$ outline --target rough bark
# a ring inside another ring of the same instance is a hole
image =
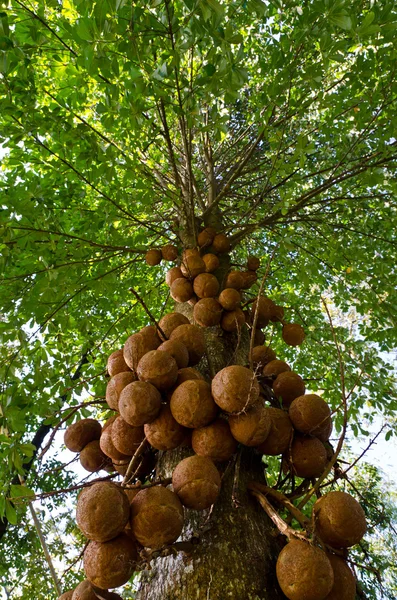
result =
[[[251,480],[264,481],[264,465],[253,449],[243,448],[233,462],[219,467],[223,473],[221,493],[212,511],[201,511],[185,510],[185,527],[181,539],[185,541],[192,540],[197,542],[189,554],[181,553],[153,560],[150,569],[142,572],[137,600],[276,600],[285,598],[278,586],[275,574],[275,562],[284,542],[265,513],[247,492],[247,483]],[[200,365],[200,369],[210,378],[211,371],[216,372],[228,364],[246,364],[248,353],[248,335],[223,335],[219,328],[207,328],[205,332],[207,341],[207,355]],[[178,462],[190,454],[193,450],[177,449],[162,454],[157,467],[158,475],[169,478]],[[178,309],[191,317],[191,306],[179,305]]]

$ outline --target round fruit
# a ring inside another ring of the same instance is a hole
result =
[[[277,376],[273,383],[273,387],[274,393],[277,398],[281,398],[283,406],[288,407],[297,398],[305,393],[305,384],[302,378],[297,373],[290,371],[284,371]]]
[[[199,379],[204,380],[204,378],[202,374],[196,369],[191,367],[185,367],[187,368],[180,369],[178,372],[178,376],[174,389],[176,389],[179,385],[185,381],[190,380],[195,380]]]
[[[287,413],[281,409],[270,407],[266,407],[265,410],[270,421],[270,431],[265,441],[257,448],[260,453],[274,456],[282,454],[288,450],[293,434],[293,429],[292,424]]]
[[[231,415],[229,418],[230,429],[233,436],[237,441],[247,446],[257,446],[265,441],[269,434],[271,422],[269,416],[263,403],[259,403],[256,404],[246,412],[239,415]]]
[[[274,312],[275,308],[275,304],[271,299],[264,296],[261,296],[254,301],[251,312],[253,321],[254,323],[255,313],[257,316],[257,326],[261,327],[265,327],[269,322]]]
[[[74,423],[67,428],[64,435],[64,444],[71,452],[80,452],[89,442],[100,439],[102,428],[99,422],[91,418],[82,419]]]
[[[243,280],[243,284],[242,289],[246,290],[250,288],[256,283],[257,279],[257,275],[255,271],[244,271],[243,273],[242,271]]]
[[[206,381],[200,380],[187,380],[179,386],[173,393],[171,399],[170,406],[172,414],[176,421],[184,427],[193,428],[203,427],[213,421],[217,415],[218,409],[211,395],[211,387]]]
[[[236,310],[239,306],[241,301],[241,295],[236,289],[232,288],[225,288],[221,293],[218,300],[220,304],[225,310],[232,311]]]
[[[72,590],[71,590],[64,593],[60,596],[59,595],[58,600],[73,600],[73,595],[74,591]],[[81,600],[78,597],[74,599],[77,600]]]
[[[111,439],[116,449],[123,454],[133,456],[145,437],[143,426],[135,427],[130,425],[119,415],[112,426]]]
[[[328,404],[320,397],[315,394],[306,394],[295,398],[292,403],[289,410],[289,415],[295,429],[299,432],[316,436],[318,432],[323,432],[325,427],[329,427],[329,422],[331,419],[331,413]]]
[[[269,347],[261,345],[257,345],[259,346],[254,346],[252,353],[252,359],[254,367],[262,369],[266,365],[270,362],[276,359],[276,353]]]
[[[183,275],[181,270],[180,267],[174,267],[167,271],[166,276],[166,284],[170,287],[175,280],[179,278],[183,278]]]
[[[210,424],[206,426],[193,430],[192,435],[192,448],[197,455],[204,456],[212,460],[221,462],[229,460],[237,450],[237,443],[231,433],[228,421],[218,418]]]
[[[227,236],[223,234],[217,234],[214,238],[212,244],[213,250],[217,253],[225,253],[230,251],[231,245],[229,240]]]
[[[86,576],[90,582],[102,589],[114,588],[124,585],[130,578],[135,568],[138,557],[136,545],[132,539],[123,532],[119,536],[107,542],[99,542],[91,541],[88,545],[84,553],[84,568]]]
[[[181,269],[182,273],[185,277],[189,279],[193,279],[201,273],[205,273],[206,266],[202,258],[197,254],[192,254],[185,257],[181,265]]]
[[[121,487],[109,482],[104,481],[96,483],[82,490],[78,497],[77,503],[76,516],[77,525],[87,538],[99,542],[103,542],[111,540],[121,533],[128,521],[130,512],[128,499]]]
[[[315,435],[319,440],[323,442],[327,442],[329,439],[331,435],[333,429],[333,425],[331,417],[325,424],[324,426],[320,426],[317,430]]]
[[[169,244],[161,248],[161,250],[162,258],[167,261],[174,261],[177,259],[178,255],[178,250],[176,246]]]
[[[215,298],[204,298],[199,300],[194,307],[193,314],[194,319],[200,326],[205,327],[209,327],[218,325],[221,319],[222,313],[222,307],[219,303]]]
[[[173,330],[181,325],[190,324],[189,320],[186,316],[181,313],[175,312],[164,315],[159,322],[159,326],[164,333],[167,339],[169,339]]]
[[[162,259],[162,254],[160,250],[156,249],[151,249],[146,253],[145,257],[146,263],[150,266],[155,266],[159,264],[161,264],[160,263]]]
[[[114,410],[118,410],[118,406],[119,398],[121,391],[130,383],[137,380],[136,375],[131,371],[126,371],[117,374],[111,378],[107,385],[106,392],[106,401],[109,407]]]
[[[160,338],[156,335],[145,332],[138,332],[128,338],[124,346],[124,358],[129,367],[135,371],[141,358],[149,351],[157,349],[161,342]]]
[[[137,381],[126,386],[120,395],[119,406],[120,413],[123,419],[130,425],[134,427],[138,427],[154,420],[158,415],[161,405],[161,396],[158,390],[151,384],[147,382]]]
[[[289,457],[292,470],[298,477],[307,478],[319,477],[324,471],[327,461],[327,453],[325,447],[317,438],[313,438],[295,435],[291,445],[290,455]]]
[[[327,553],[327,555],[332,567],[334,575],[334,584],[330,593],[327,595],[325,600],[355,600],[356,596],[356,580],[350,568],[347,564],[344,559],[336,555]]]
[[[205,264],[205,270],[207,273],[211,273],[215,271],[219,266],[219,261],[218,257],[214,254],[210,253],[203,256],[203,260]]]
[[[257,257],[253,256],[249,256],[247,260],[247,269],[250,271],[256,271],[260,266],[260,261]]]
[[[294,323],[290,323],[292,324],[287,324],[283,326],[282,332],[282,336],[285,343],[291,346],[298,346],[302,344],[305,338],[305,333],[301,325]]]
[[[107,456],[103,453],[101,449],[99,440],[94,440],[86,445],[80,453],[79,459],[81,464],[86,471],[91,472],[96,472],[107,466],[109,462]]]
[[[234,309],[236,310],[230,311],[224,311],[221,321],[221,326],[224,331],[230,332],[238,330],[245,324],[245,317],[243,311],[239,308]]]
[[[142,490],[136,495],[131,504],[131,528],[135,537],[143,546],[155,549],[159,549],[166,544],[170,544],[177,540],[182,531],[184,518],[183,507],[177,495],[166,487],[159,486]]]
[[[181,342],[177,340],[168,340],[159,345],[158,351],[166,352],[173,357],[177,364],[178,369],[186,368],[188,364],[189,360],[189,355],[186,346]]]
[[[193,288],[196,295],[200,298],[211,298],[215,297],[218,293],[219,289],[219,283],[216,277],[209,273],[201,273],[194,279],[193,284]]]
[[[171,334],[170,339],[174,340],[178,340],[186,346],[189,354],[189,365],[193,366],[199,363],[205,352],[206,347],[204,334],[199,327],[191,324],[183,324],[174,329]]]
[[[116,419],[118,415],[114,415],[108,419],[106,421],[103,426],[102,431],[103,431],[113,423]]]
[[[189,248],[185,249],[182,253],[182,261],[183,261],[190,256],[200,256],[200,251],[195,247],[193,248]]]
[[[197,240],[200,248],[206,247],[211,245],[213,241],[216,234],[216,233],[215,229],[211,227],[208,227],[199,233]]]
[[[315,527],[316,532],[323,542],[334,548],[347,548],[355,545],[360,542],[366,531],[366,521],[365,514],[361,506],[351,495],[341,491],[335,491],[327,494],[318,499],[313,508]]]
[[[270,379],[275,379],[279,374],[287,371],[291,371],[290,366],[285,362],[281,360],[276,359],[269,362],[263,369],[263,376]]]
[[[113,423],[103,430],[100,439],[100,447],[103,453],[114,461],[125,461],[129,459],[129,455],[126,455],[118,451],[115,447],[112,440],[112,433]]]
[[[243,274],[239,271],[231,271],[227,276],[225,284],[225,288],[236,289],[234,290],[239,290],[243,287],[244,281]]]
[[[215,401],[222,410],[229,413],[235,413],[240,412],[255,404],[259,396],[259,385],[253,372],[249,369],[239,365],[233,365],[223,369],[216,374],[212,381],[212,394]]]
[[[144,426],[144,430],[146,438],[152,447],[158,450],[171,450],[181,445],[185,437],[188,430],[177,422],[173,416],[169,405],[162,405],[161,409],[157,417],[152,421]]]
[[[273,313],[270,320],[273,322],[282,321],[284,317],[284,309],[282,306],[276,305],[275,306],[273,312]]]
[[[153,350],[144,355],[139,362],[137,369],[137,374],[140,380],[141,381],[152,384],[160,391],[165,391],[173,386],[177,378],[178,370],[178,366],[175,360],[168,352],[156,350]]]
[[[221,486],[221,479],[218,471],[214,464],[209,458],[195,455],[182,460],[176,467],[172,476],[172,482],[173,488],[184,506],[197,510],[203,510],[210,507],[216,500],[219,494]]]
[[[334,582],[334,576],[331,564],[324,551],[317,547],[303,541],[293,539],[282,550],[277,560],[276,571],[278,582],[285,596],[290,600],[324,600],[331,590]]]
[[[182,278],[175,279],[172,284],[170,288],[170,292],[171,296],[176,302],[181,303],[187,302],[194,296],[193,287],[191,283],[187,278],[181,277]]]
[[[84,580],[78,584],[71,596],[72,600],[98,600],[98,596],[96,594],[92,585],[88,580]],[[63,597],[61,595],[61,600]]]
[[[109,357],[107,363],[107,370],[108,374],[112,377],[117,374],[123,372],[130,370],[124,359],[123,354],[123,348],[112,353]]]

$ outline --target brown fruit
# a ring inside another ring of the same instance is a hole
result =
[[[128,424],[134,427],[138,427],[154,420],[157,416],[160,410],[161,404],[161,396],[159,392],[151,383],[140,381],[136,381],[125,387],[120,396],[119,407],[121,416]]]
[[[214,254],[208,253],[203,256],[203,260],[205,264],[205,270],[207,273],[211,273],[215,271],[219,266],[219,261],[218,257]]]
[[[108,374],[112,377],[117,374],[123,372],[130,370],[124,359],[123,354],[123,348],[114,352],[108,357],[107,366],[107,370]]]
[[[130,425],[119,415],[112,426],[111,439],[116,449],[123,454],[132,456],[138,448],[145,437],[143,426],[135,427]]]
[[[324,551],[313,545],[297,539],[292,539],[282,550],[277,560],[276,571],[278,582],[285,596],[290,600],[324,600],[331,590],[334,583],[334,576],[331,564]]]
[[[190,324],[189,320],[186,316],[181,313],[175,312],[167,314],[159,321],[159,325],[161,329],[164,333],[167,339],[169,339],[173,330],[181,325],[185,325]]]
[[[285,343],[291,346],[298,346],[302,344],[305,338],[305,333],[303,329],[300,324],[292,323],[291,324],[287,324],[283,326],[282,332],[282,336]]]
[[[102,451],[107,456],[113,460],[111,461],[124,461],[128,460],[129,456],[122,453],[117,450],[114,445],[112,439],[112,430],[114,423],[113,423],[103,430],[100,439],[100,447]]]
[[[72,600],[98,600],[98,596],[96,594],[92,585],[88,580],[84,580],[78,584],[71,596]],[[65,596],[61,596],[61,600],[62,598]]]
[[[185,277],[189,279],[193,279],[201,273],[205,272],[206,267],[204,262],[202,258],[197,254],[192,254],[185,257],[181,265],[181,269],[182,273]]]
[[[244,282],[244,278],[241,272],[239,271],[231,271],[227,276],[225,284],[225,288],[229,288],[233,289],[238,290],[242,289]]]
[[[276,305],[275,305],[272,316],[271,316],[270,320],[273,322],[282,321],[284,317],[284,309],[282,306]]]
[[[316,436],[318,432],[323,432],[325,427],[329,427],[330,416],[331,414],[328,404],[320,397],[315,394],[306,394],[295,398],[289,409],[289,415],[295,429],[299,432]]]
[[[169,244],[161,248],[161,250],[162,258],[167,261],[174,261],[177,259],[178,255],[178,250],[176,246]]]
[[[200,256],[200,250],[195,247],[193,248],[189,248],[185,249],[182,253],[182,261],[183,261],[190,256]]]
[[[201,248],[209,246],[212,244],[216,233],[215,229],[211,227],[207,227],[207,228],[200,232],[197,239],[199,247]]]
[[[194,279],[193,283],[193,287],[194,291],[198,298],[211,298],[215,297],[218,293],[219,289],[219,283],[216,277],[209,273],[201,273]]]
[[[233,311],[237,309],[241,301],[241,296],[237,289],[227,287],[223,290],[219,296],[219,303],[224,309],[229,311]]]
[[[135,371],[141,358],[149,351],[157,349],[161,342],[160,338],[157,335],[151,334],[146,330],[145,332],[140,332],[133,335],[128,338],[124,346],[124,358],[129,367]]]
[[[333,425],[331,417],[324,425],[325,426],[320,426],[316,431],[316,436],[319,440],[323,442],[327,442],[329,439],[331,435],[333,429]]]
[[[230,415],[229,420],[230,429],[233,436],[237,441],[247,446],[257,446],[265,441],[268,436],[270,431],[271,423],[267,410],[262,402],[258,402],[246,412],[242,413],[239,415]]]
[[[89,442],[100,439],[102,428],[99,422],[91,418],[82,419],[74,423],[67,428],[64,435],[64,444],[71,452],[80,452]]]
[[[246,271],[242,272],[243,282],[242,289],[246,290],[247,289],[251,288],[256,282],[258,277],[255,271]]]
[[[156,350],[153,350],[144,355],[139,362],[137,369],[137,374],[140,380],[154,385],[159,391],[164,391],[172,387],[177,379],[178,371],[178,367],[176,361],[168,352]]]
[[[222,313],[222,307],[219,303],[215,298],[203,298],[197,302],[194,308],[193,313],[194,320],[202,327],[209,327],[218,325],[221,319]]]
[[[255,271],[259,269],[260,265],[260,259],[254,256],[249,256],[247,260],[247,269],[250,271]]]
[[[189,355],[189,365],[193,366],[199,363],[205,352],[206,347],[204,334],[199,327],[191,324],[183,324],[174,329],[171,334],[170,339],[181,341],[187,348]]]
[[[243,311],[239,308],[234,309],[236,310],[230,311],[224,311],[221,321],[221,326],[224,331],[230,332],[238,330],[245,324],[245,317]]]
[[[102,431],[103,431],[108,427],[115,421],[118,416],[118,414],[116,414],[107,419],[103,426]]]
[[[185,381],[190,380],[195,380],[199,379],[204,380],[203,376],[198,370],[191,367],[185,367],[187,368],[180,369],[178,372],[178,376],[177,380],[175,384],[175,389],[182,383]]]
[[[183,277],[174,280],[170,288],[170,292],[171,296],[176,302],[181,303],[188,302],[192,298],[194,294],[192,285],[190,281]]]
[[[192,448],[197,455],[204,456],[216,462],[228,461],[237,450],[237,443],[231,433],[229,425],[227,421],[221,418],[218,418],[210,424],[206,426],[193,430],[192,435]]]
[[[214,464],[209,458],[195,455],[182,460],[176,467],[172,476],[172,482],[173,488],[183,505],[191,509],[200,510],[204,510],[214,504],[219,494],[221,486],[221,479],[218,471]]]
[[[279,374],[287,371],[291,371],[291,369],[287,363],[281,360],[276,359],[269,362],[263,369],[263,376],[270,379],[275,379]]]
[[[187,433],[187,429],[179,424],[174,418],[169,405],[162,405],[158,416],[152,421],[144,426],[144,430],[146,438],[152,447],[159,450],[171,450],[176,448],[181,445]]]
[[[100,542],[108,541],[114,538],[122,532],[128,521],[130,512],[128,499],[121,487],[111,482],[104,481],[96,483],[82,490],[78,497],[76,512],[76,521],[79,528],[88,539]]]
[[[254,347],[252,351],[252,358],[253,364],[255,368],[259,367],[261,369],[270,362],[276,359],[276,354],[270,347],[259,345]]]
[[[131,457],[130,458],[129,456],[127,461],[119,461],[113,460],[113,470],[117,471],[120,474],[124,477],[126,475]]]
[[[257,328],[255,331],[254,338],[254,345],[257,346],[264,345],[264,344],[266,340],[265,335],[261,330]]]
[[[283,406],[288,407],[297,398],[305,393],[305,384],[302,378],[296,373],[292,371],[284,371],[277,375],[277,376],[273,383],[273,387],[274,393],[277,398],[281,398]]]
[[[192,429],[205,426],[215,419],[218,413],[218,409],[211,395],[211,388],[209,384],[202,380],[187,380],[179,386],[173,393],[171,399],[170,406],[172,414],[176,421],[181,425]]]
[[[222,234],[217,234],[214,238],[212,243],[212,247],[214,251],[215,252],[221,254],[219,253],[224,253],[229,252],[230,248],[231,250],[231,245],[229,239],[226,235]]]
[[[60,596],[59,595],[58,600],[73,600],[73,595],[74,591],[72,590],[71,590],[64,593]],[[76,600],[81,600],[78,598],[76,598]]]
[[[255,314],[257,314],[257,326],[262,327],[266,326],[269,322],[271,318],[274,313],[276,305],[271,299],[264,296],[261,296],[255,300],[252,306],[251,312],[252,316],[252,320],[254,323]]]
[[[341,491],[332,491],[318,499],[314,505],[313,510],[316,533],[324,543],[334,548],[347,548],[355,545],[359,543],[367,530],[365,514],[361,506],[351,495]]]
[[[94,440],[86,445],[80,453],[79,460],[84,469],[90,472],[96,472],[102,469],[108,465],[108,457],[103,453],[101,449],[99,440]]]
[[[221,409],[228,413],[235,413],[240,412],[255,404],[259,396],[259,385],[253,372],[249,369],[239,365],[233,365],[223,369],[216,374],[212,381],[212,394],[215,401]]]
[[[107,385],[106,390],[106,401],[109,407],[114,410],[118,410],[118,406],[119,398],[121,391],[130,383],[137,380],[136,374],[131,371],[126,371],[117,374],[111,378]]]
[[[162,254],[160,250],[156,249],[151,249],[146,253],[145,257],[146,263],[150,266],[154,266],[159,265],[162,259]]]
[[[303,436],[295,435],[291,445],[290,453],[289,457],[292,470],[298,477],[307,478],[319,477],[324,471],[327,461],[327,453],[323,444],[316,438],[312,438]]]
[[[292,424],[287,413],[281,409],[270,407],[266,407],[265,410],[270,421],[270,431],[265,441],[257,448],[260,453],[274,456],[282,454],[288,450],[293,434],[293,429]]]
[[[166,284],[170,287],[175,280],[179,278],[183,278],[183,275],[181,270],[180,267],[174,267],[167,271],[166,276]]]
[[[334,575],[334,584],[329,595],[327,595],[325,600],[355,600],[356,596],[356,580],[350,568],[342,557],[328,553],[327,556],[331,564]]]
[[[186,347],[183,343],[178,340],[168,340],[159,345],[158,351],[166,352],[173,357],[177,364],[178,369],[186,368],[188,364],[189,360],[189,355]]]
[[[131,504],[131,528],[133,533],[136,538],[143,546],[155,549],[159,549],[166,544],[170,544],[177,540],[182,531],[184,518],[183,507],[177,495],[166,487],[159,486],[142,490],[136,495]]]
[[[123,532],[119,536],[107,542],[99,542],[91,541],[88,545],[84,553],[84,568],[86,576],[90,582],[102,589],[114,588],[124,585],[130,578],[135,568],[138,557],[136,545],[132,539]]]

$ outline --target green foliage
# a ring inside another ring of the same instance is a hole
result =
[[[0,1],[0,140],[4,153],[0,175],[0,223],[1,315],[0,512],[12,523],[26,523],[26,501],[15,502],[23,490],[11,480],[33,456],[32,436],[43,422],[53,428],[64,415],[61,411],[87,401],[82,416],[103,414],[91,395],[103,397],[106,356],[121,346],[127,336],[149,321],[129,289],[137,289],[157,319],[171,305],[164,280],[165,266],[149,269],[142,258],[147,248],[191,237],[193,225],[192,205],[201,224],[216,216],[236,246],[232,261],[243,265],[249,252],[261,257],[261,276],[275,250],[265,288],[266,293],[286,307],[286,320],[303,323],[308,338],[300,350],[288,349],[281,341],[279,323],[268,330],[275,350],[309,381],[311,391],[322,391],[335,412],[336,433],[342,429],[341,386],[337,352],[321,298],[325,298],[331,312],[345,367],[345,383],[349,396],[349,433],[366,436],[366,424],[380,415],[391,422],[387,435],[395,435],[392,417],[397,409],[395,374],[380,354],[395,348],[397,303],[396,296],[396,79],[395,75],[397,12],[393,1],[317,0],[312,2],[245,0],[127,1],[123,0],[38,0],[27,4],[20,0]],[[51,585],[40,558],[36,538],[22,527],[9,529],[2,566],[16,563],[7,585],[19,580],[26,569],[31,569],[25,597],[49,598]],[[76,478],[71,471],[42,474],[63,464],[61,458],[37,466],[26,483],[37,493],[70,486]],[[369,597],[376,597],[376,589],[364,578]],[[54,506],[61,511],[64,500],[55,497]],[[83,356],[88,360],[72,380]],[[61,545],[53,551],[60,557],[65,553]],[[375,556],[376,543],[368,551]]]

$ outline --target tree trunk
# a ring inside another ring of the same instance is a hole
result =
[[[252,480],[264,482],[264,466],[259,455],[251,448],[243,447],[234,461],[227,465],[221,465],[222,489],[212,511],[197,511],[185,509],[185,525],[181,540],[196,542],[191,553],[179,553],[151,561],[151,570],[143,571],[137,600],[280,600],[285,598],[278,586],[275,571],[276,560],[284,542],[267,516],[254,499],[247,493],[247,483]],[[206,328],[205,332],[207,343],[207,359],[200,368],[209,378],[228,364],[247,364],[249,342],[247,332],[241,336],[223,335],[218,328]],[[158,476],[170,477],[175,466],[185,457],[192,454],[193,450],[179,449],[162,453],[157,466]],[[179,305],[178,309],[191,317],[191,306]]]

